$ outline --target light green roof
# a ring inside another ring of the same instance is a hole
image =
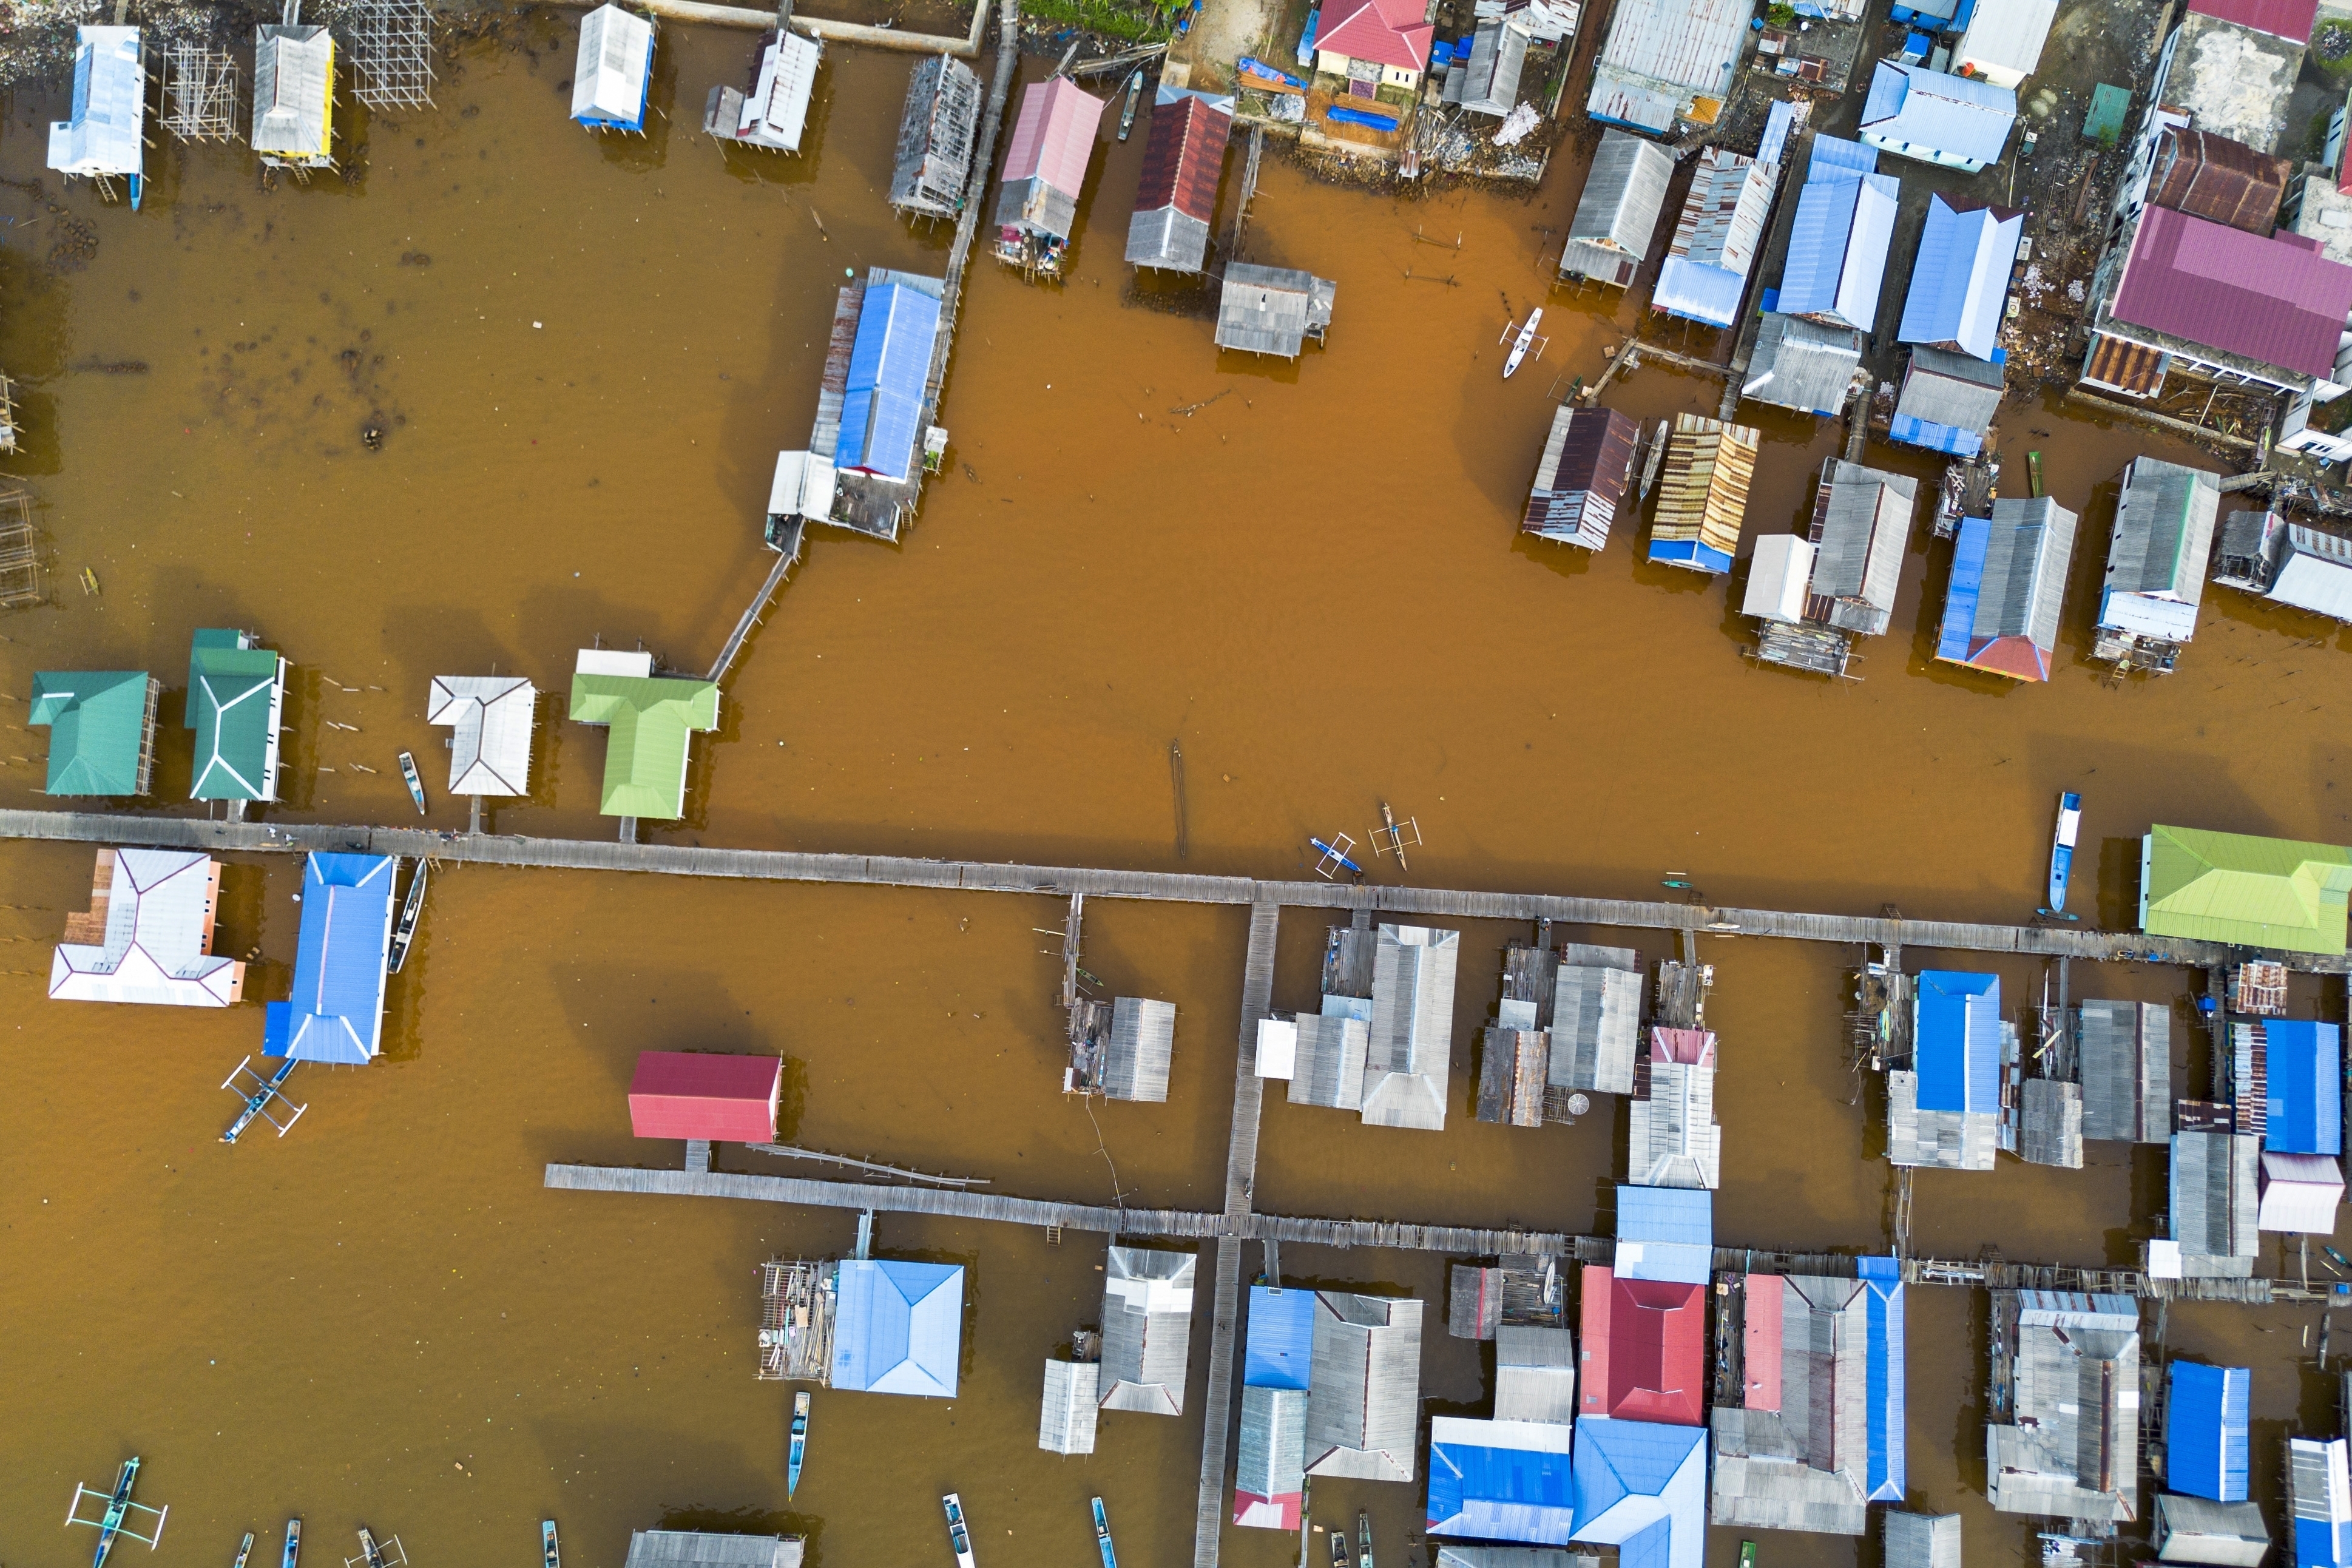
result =
[[[2347,895],[2352,895],[2352,849],[2332,846],[2156,825],[2143,841],[2141,924],[2147,933],[2320,954],[2342,954],[2347,949]]]
[[[696,679],[575,673],[572,688],[570,716],[575,721],[610,726],[610,734],[600,803],[602,815],[673,821],[683,816],[689,731],[714,730],[718,724],[719,691],[716,682]]]
[[[285,663],[275,651],[258,647],[251,635],[231,630],[197,630],[193,640],[185,724],[197,732],[191,798],[207,800],[274,800]]]
[[[145,794],[150,689],[152,682],[146,671],[37,672],[32,689],[29,724],[51,727],[46,792],[58,795],[129,796]]]

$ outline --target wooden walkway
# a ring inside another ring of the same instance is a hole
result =
[[[2067,928],[1927,921],[1529,893],[1475,891],[1033,865],[499,836],[363,826],[237,823],[201,818],[30,810],[0,810],[0,838],[180,847],[215,853],[320,850],[418,856],[473,864],[1024,894],[1252,906],[1312,907],[1385,917],[1410,916],[1661,930],[1717,937],[1766,937],[1829,942],[2212,968],[2232,961],[2235,952],[2222,944]],[[2352,967],[2344,955],[2281,954],[2290,970],[2341,975]]]

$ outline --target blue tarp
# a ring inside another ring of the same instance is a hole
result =
[[[291,1000],[267,1004],[263,1054],[308,1061],[362,1065],[379,1054],[388,951],[394,921],[394,858],[381,856],[311,853],[306,860],[299,931]]]
[[[1982,437],[1980,433],[1922,420],[1913,416],[1896,414],[1890,423],[1890,438],[1895,441],[1959,457],[1973,457],[1982,450]]]
[[[2332,1155],[2342,1153],[2342,1100],[2341,1033],[2338,1025],[2304,1020],[2270,1019],[2263,1025],[2267,1047],[2268,1121],[2263,1146],[2270,1152]]]
[[[1244,1355],[1244,1385],[1307,1391],[1310,1384],[1315,1292],[1300,1289],[1281,1289],[1253,1285],[1249,1294]]]
[[[1400,128],[1401,121],[1394,116],[1332,105],[1325,110],[1327,119],[1339,122],[1358,125],[1383,132],[1395,132]]]
[[[1867,1501],[1902,1502],[1906,1495],[1907,1474],[1906,1438],[1906,1309],[1900,1260],[1894,1257],[1857,1258],[1857,1272],[1866,1290],[1866,1368]]]
[[[2242,1502],[2248,1497],[2250,1370],[2177,1361],[2169,1365],[2166,1430],[2166,1483],[2170,1490],[2221,1502]]]
[[[1969,656],[1974,623],[1990,534],[1990,519],[1965,516],[1959,521],[1951,573],[1937,647],[1937,658],[1965,661]]]
[[[961,1266],[853,1258],[839,1264],[831,1386],[838,1389],[953,1398],[958,1384],[964,1272]]]
[[[1653,540],[1648,548],[1648,559],[1656,563],[1688,565],[1696,569],[1717,574],[1728,573],[1732,564],[1732,557],[1724,552],[1697,541],[1664,541]]]
[[[1309,10],[1303,27],[1296,56],[1297,65],[1303,68],[1313,65],[1315,57],[1315,45],[1319,21],[1319,6]],[[1436,49],[1445,47],[1441,44],[1433,47],[1433,60]]]
[[[1706,1190],[1622,1185],[1617,1188],[1617,1247],[1612,1268],[1622,1278],[1683,1283],[1707,1283],[1712,1272],[1712,1194]]]
[[[1897,335],[1901,342],[1954,345],[1978,359],[1991,360],[2006,305],[2011,272],[2022,235],[2023,214],[1982,206],[1958,212],[1938,193],[1931,200]]]
[[[1620,1568],[1700,1568],[1705,1553],[1707,1430],[1632,1420],[1583,1418],[1575,1423],[1575,1541],[1620,1546]]]
[[[1998,1113],[2000,1035],[2000,986],[1997,975],[1933,970],[1921,972],[1916,984],[1914,1061],[1918,1079],[1917,1105],[1921,1110]]]
[[[1496,1422],[1438,1418],[1431,1436],[1426,1522],[1431,1533],[1539,1545],[1566,1545],[1573,1531],[1575,1490],[1567,1426],[1521,1422]]]
[[[912,470],[920,431],[921,407],[939,323],[940,300],[904,283],[869,285],[863,300],[848,369],[835,464],[837,470],[859,470],[904,480]]]

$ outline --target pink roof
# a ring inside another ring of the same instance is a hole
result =
[[[1315,41],[1316,51],[1339,53],[1400,69],[1418,72],[1425,69],[1434,32],[1425,20],[1426,7],[1416,0],[1331,0],[1328,12]]]
[[[781,1080],[782,1058],[771,1056],[736,1056],[691,1053],[646,1052],[640,1055],[628,1094],[633,1132],[637,1137],[759,1142],[772,1142]]]
[[[2146,209],[2111,310],[2115,319],[2313,376],[2329,375],[2352,303],[2352,268],[2284,238],[2262,237],[2166,208]]]
[[[1717,1066],[1716,1037],[1712,1032],[1701,1029],[1653,1027],[1651,1060],[1696,1066]]]
[[[2191,0],[2188,11],[2284,38],[2301,47],[2310,41],[2315,19],[2318,0]]]
[[[1037,176],[1048,185],[1075,197],[1081,192],[1091,159],[1097,127],[1106,104],[1083,91],[1067,77],[1056,77],[1045,83],[1027,85],[1009,146],[1003,178],[1008,184]]]
[[[1744,1405],[1747,1409],[1779,1412],[1782,1406],[1782,1366],[1783,1279],[1778,1276],[1750,1274],[1744,1280],[1743,1339]]]

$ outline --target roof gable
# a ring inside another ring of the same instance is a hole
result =
[[[1318,53],[1330,53],[1372,61],[1401,71],[1419,72],[1426,68],[1434,30],[1425,20],[1425,7],[1410,0],[1339,0],[1331,8],[1337,15],[1325,20],[1314,43]]]

